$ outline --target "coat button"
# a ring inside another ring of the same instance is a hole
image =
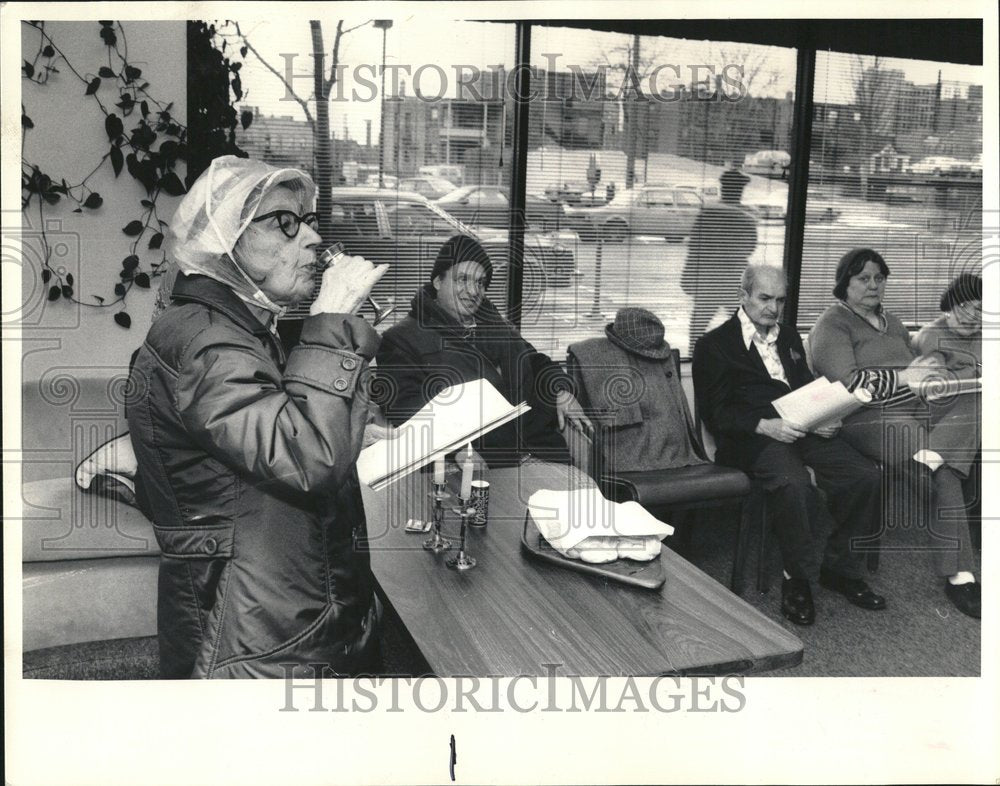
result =
[[[214,554],[218,548],[218,544],[215,538],[211,537],[207,537],[204,542],[204,546],[206,553],[210,554]]]
[[[666,370],[665,375],[667,378],[671,378],[673,374],[672,371],[667,371]]]
[[[342,360],[342,368],[346,370],[351,371],[355,369],[357,365],[357,361],[351,358],[346,358]]]
[[[347,380],[339,378],[334,381],[334,388],[339,391],[345,391],[348,386]]]

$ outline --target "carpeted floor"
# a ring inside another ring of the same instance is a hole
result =
[[[980,622],[960,614],[945,597],[942,584],[933,574],[928,553],[917,550],[926,542],[922,532],[897,530],[885,534],[879,570],[868,582],[889,600],[887,610],[872,613],[852,606],[840,596],[815,585],[812,590],[818,619],[812,627],[798,627],[784,620],[780,613],[780,572],[776,548],[772,547],[768,563],[772,589],[760,595],[755,586],[757,544],[752,542],[743,599],[799,637],[805,645],[804,660],[798,667],[767,673],[777,677],[858,677],[903,676],[934,677],[976,676],[980,675]],[[23,675],[27,678],[52,679],[155,679],[157,675],[156,638],[140,638],[58,647],[24,653]],[[728,585],[736,524],[734,515],[725,511],[708,511],[692,527],[686,557],[716,580]],[[383,654],[385,674],[416,675],[427,672],[425,664],[396,616],[389,611],[383,625]]]
[[[957,611],[944,594],[943,583],[933,573],[930,554],[919,549],[928,543],[924,531],[897,529],[885,533],[878,571],[867,579],[872,588],[887,597],[887,608],[877,613],[851,606],[843,597],[814,584],[812,590],[817,619],[813,626],[801,627],[786,621],[780,613],[781,573],[776,545],[769,550],[768,571],[772,588],[762,595],[755,587],[757,541],[751,543],[743,599],[799,637],[804,643],[804,661],[797,667],[768,673],[772,676],[835,677],[915,676],[920,677],[974,676],[980,675],[980,622]],[[718,581],[729,584],[736,517],[708,510],[702,521],[694,523],[687,558]]]

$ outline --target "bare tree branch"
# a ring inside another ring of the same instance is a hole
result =
[[[286,88],[288,94],[292,96],[302,109],[311,128],[315,132],[316,127],[314,118],[309,108],[307,100],[300,97],[295,91],[292,86],[279,71],[278,71],[265,59],[242,32],[238,22],[234,22],[238,36],[243,43],[271,73],[275,75]]]
[[[342,34],[347,34],[355,30],[365,26],[372,23],[375,19],[369,19],[364,22],[355,26],[342,31]],[[338,26],[338,34],[339,34],[341,23],[342,25],[342,19]]]
[[[339,51],[342,36],[351,30],[358,28],[356,27],[346,31],[342,30],[343,20],[338,20],[334,43],[332,51],[332,63],[329,78],[324,81],[324,96],[328,96],[337,79],[337,66],[339,62]]]

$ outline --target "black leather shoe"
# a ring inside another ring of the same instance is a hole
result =
[[[949,599],[962,613],[975,618],[981,618],[981,589],[978,582],[954,585],[946,580],[945,591]]]
[[[792,578],[782,580],[782,598],[781,611],[786,618],[797,625],[812,625],[815,619],[815,610],[808,580]]]
[[[850,603],[866,610],[878,611],[886,608],[886,599],[882,596],[875,593],[863,579],[845,577],[835,573],[821,569],[819,582],[823,587],[840,594],[847,598]]]

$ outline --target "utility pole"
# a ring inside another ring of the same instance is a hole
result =
[[[625,189],[632,189],[635,181],[635,166],[637,127],[637,96],[634,96],[631,105],[625,104],[625,117],[628,125],[627,156],[625,179]],[[640,36],[636,34],[632,37],[631,58],[630,65],[634,76],[638,79]]]
[[[393,26],[392,20],[374,20],[373,25],[376,29],[381,29],[383,34],[382,51],[382,66],[380,100],[379,168],[378,172],[379,180],[378,184],[380,189],[384,187],[385,129],[385,78],[386,44],[387,30]],[[394,136],[397,148],[399,143],[398,136]]]

